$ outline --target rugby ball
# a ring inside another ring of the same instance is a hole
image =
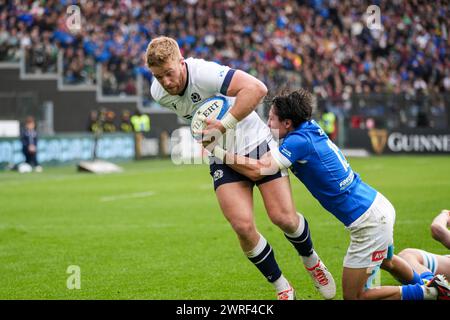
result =
[[[205,119],[216,119],[221,120],[229,109],[230,107],[228,102],[226,98],[221,96],[213,96],[200,104],[197,108],[192,115],[191,126],[191,133],[195,140],[200,141],[202,140],[202,136],[201,132],[206,126]]]

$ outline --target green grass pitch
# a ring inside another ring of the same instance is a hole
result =
[[[169,160],[151,160],[138,162],[122,163],[125,171],[119,174],[97,175],[76,173],[74,166],[48,168],[42,173],[21,174],[10,172],[0,172],[0,299],[275,299],[273,288],[245,257],[231,228],[222,215],[216,200],[207,165],[174,166]],[[367,182],[384,194],[394,204],[397,213],[394,238],[397,252],[406,247],[416,247],[440,254],[448,254],[448,250],[431,238],[429,228],[432,219],[442,209],[450,207],[450,157],[399,156],[391,157],[351,158],[352,167]],[[297,209],[307,217],[316,249],[335,277],[338,293],[336,299],[342,299],[341,286],[342,263],[349,241],[349,236],[343,225],[323,209],[299,182],[291,175],[291,182]],[[320,299],[292,246],[285,239],[281,231],[268,220],[259,192],[255,187],[255,218],[259,230],[273,246],[280,268],[296,289],[298,299]],[[70,265],[80,266],[81,289],[68,289],[66,283],[70,275],[66,271]],[[380,275],[382,284],[396,284],[395,280],[384,272]]]

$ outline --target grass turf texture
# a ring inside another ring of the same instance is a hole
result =
[[[0,299],[275,299],[273,288],[245,257],[231,228],[222,215],[214,194],[208,168],[204,165],[175,166],[170,161],[154,160],[121,164],[126,170],[122,174],[96,175],[77,173],[74,166],[46,168],[44,173],[20,174],[13,172],[0,172]],[[367,182],[384,194],[394,204],[397,214],[394,237],[397,254],[403,248],[416,247],[440,254],[449,254],[447,250],[430,237],[429,225],[433,218],[441,209],[450,207],[450,157],[399,157],[350,158],[351,167]],[[343,226],[330,214],[326,212],[295,177],[291,176],[294,197],[297,207],[308,219],[316,249],[334,276],[337,284],[337,299],[342,299],[341,286],[342,261],[349,242],[349,235]],[[296,289],[298,299],[320,299],[291,244],[286,241],[281,231],[268,220],[259,192],[255,187],[255,215],[258,228],[274,248],[277,260],[283,272]],[[66,286],[68,265],[78,265],[81,270],[81,290],[69,290]],[[380,281],[385,285],[396,284],[395,280],[383,270]]]

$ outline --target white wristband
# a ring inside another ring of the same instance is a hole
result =
[[[212,153],[214,156],[222,161],[225,159],[226,155],[226,150],[217,145],[216,145],[213,150]]]
[[[229,111],[221,121],[221,123],[225,129],[234,129],[236,126],[238,122],[238,121]]]

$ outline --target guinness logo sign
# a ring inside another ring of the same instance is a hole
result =
[[[382,153],[386,145],[387,139],[387,130],[381,129],[370,129],[368,133],[369,136],[371,141],[372,147],[375,152],[375,153],[380,154]]]

